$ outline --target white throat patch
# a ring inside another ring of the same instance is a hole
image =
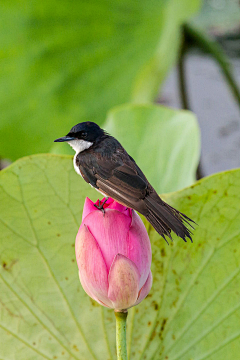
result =
[[[74,140],[68,141],[68,144],[73,148],[76,153],[77,154],[87,149],[94,144],[91,142],[90,142],[80,139],[76,140]]]
[[[81,172],[80,172],[79,168],[76,164],[76,158],[79,153],[89,148],[94,144],[91,142],[90,142],[80,139],[76,140],[72,140],[67,143],[73,148],[76,153],[73,159],[73,163],[75,171],[81,176],[82,176]]]

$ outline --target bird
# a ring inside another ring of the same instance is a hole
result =
[[[166,236],[172,240],[171,231],[172,231],[186,242],[188,237],[192,243],[192,232],[187,228],[186,223],[194,229],[193,225],[194,221],[162,200],[134,160],[123,147],[117,139],[110,135],[103,129],[93,122],[87,121],[73,126],[67,135],[57,139],[53,142],[67,142],[74,149],[75,153],[73,160],[74,169],[86,182],[105,196],[105,200],[101,205],[99,200],[99,209],[103,209],[103,206],[109,197],[129,208],[133,209],[143,215],[153,227],[164,239],[168,243]]]

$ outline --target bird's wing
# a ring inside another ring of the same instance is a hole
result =
[[[146,194],[147,184],[144,180],[129,167],[126,165],[122,165],[112,170],[111,174],[108,178],[101,176],[101,171],[96,174],[97,181],[96,182],[97,187],[101,189],[105,193],[109,196],[126,205],[132,208],[137,208],[135,204],[139,202],[140,200],[145,198]]]
[[[138,167],[135,162],[124,150],[120,151],[117,151],[111,154],[111,156],[100,156],[91,158],[91,164],[88,163],[84,164],[84,161],[81,161],[81,172],[86,174],[89,180],[95,180],[95,186],[104,193],[129,207],[137,209],[136,205],[140,200],[145,198],[148,186],[148,182],[144,175]],[[87,181],[91,183],[93,181]]]

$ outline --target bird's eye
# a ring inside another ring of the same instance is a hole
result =
[[[86,138],[87,137],[87,133],[86,132],[82,132],[81,135],[82,138]]]

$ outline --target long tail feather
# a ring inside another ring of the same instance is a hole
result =
[[[158,233],[163,236],[166,241],[164,234],[171,238],[170,234],[171,230],[174,232],[186,242],[188,237],[192,243],[191,231],[186,227],[184,223],[186,223],[193,228],[190,222],[195,223],[192,220],[182,213],[172,207],[161,200],[161,203],[157,201],[153,198],[149,196],[144,199],[149,214],[145,215],[147,219]]]

